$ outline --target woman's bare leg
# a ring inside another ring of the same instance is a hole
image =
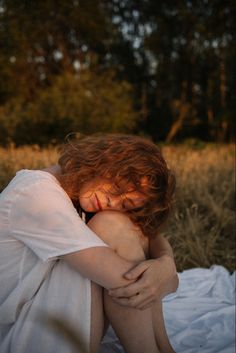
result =
[[[152,322],[152,315],[151,310],[139,311],[141,310],[121,306],[115,303],[112,299],[105,290],[104,297],[104,301],[106,314],[108,317],[112,326],[125,350],[125,352],[130,353],[156,353],[160,352],[157,347]]]
[[[153,325],[156,341],[161,353],[175,353],[171,345],[166,331],[163,313],[162,304],[162,300],[158,300],[152,307],[152,319]]]
[[[141,310],[126,307],[119,305],[104,291],[104,305],[106,314],[122,344],[127,353],[155,353],[159,352],[166,353],[174,353],[171,347],[165,329],[161,303],[157,303],[151,309]],[[89,224],[94,231],[107,243],[116,250],[119,255],[130,260],[134,260],[141,261],[145,259],[145,254],[140,242],[140,232],[132,223],[127,216],[119,213],[111,212],[103,212],[96,215]],[[96,223],[97,219],[99,226],[96,230]],[[104,229],[101,225],[101,219],[104,223]]]

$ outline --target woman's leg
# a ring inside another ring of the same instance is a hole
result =
[[[161,303],[157,303],[152,308],[141,311],[137,309],[130,308],[119,305],[109,296],[106,290],[104,290],[104,302],[105,312],[127,353],[158,353],[156,352],[170,353],[174,352],[171,347],[167,336],[165,330]],[[125,258],[140,261],[145,259],[144,251],[140,241],[140,231],[133,224],[126,215],[115,212],[101,212],[94,216],[89,226],[107,243],[116,250],[119,255]],[[101,220],[103,221],[104,226],[101,230]],[[100,226],[96,230],[96,221]]]
[[[152,307],[152,317],[153,325],[156,341],[160,350],[160,352],[165,353],[174,353],[174,351],[171,345],[166,331],[162,307],[162,301],[158,299]]]
[[[152,314],[150,309],[142,311],[135,309],[121,306],[113,301],[106,291],[104,291],[104,302],[106,314],[108,317],[112,326],[125,350],[125,352],[130,353],[160,353],[157,346],[153,329],[152,320]]]

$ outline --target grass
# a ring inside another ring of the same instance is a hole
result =
[[[235,169],[234,164],[235,150],[233,145],[207,145],[203,148],[199,149],[193,149],[182,146],[164,148],[163,152],[170,166],[174,169],[177,180],[177,185],[175,205],[172,216],[169,221],[167,235],[173,247],[176,258],[177,265],[179,270],[195,267],[209,267],[214,264],[218,264],[224,266],[231,271],[235,270],[235,181]]]
[[[221,265],[234,272],[236,259],[235,248],[235,150],[234,145],[204,145],[197,148],[183,145],[175,146],[162,146],[163,153],[169,165],[175,172],[177,180],[177,187],[174,208],[165,232],[174,250],[178,271],[196,267],[209,267],[215,264]],[[39,169],[57,162],[57,151],[55,147],[41,149],[37,146],[27,146],[19,148],[10,145],[7,149],[0,148],[0,192],[20,168]]]

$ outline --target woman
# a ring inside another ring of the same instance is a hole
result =
[[[157,232],[169,214],[174,187],[174,179],[157,147],[148,140],[136,136],[104,134],[85,137],[75,142],[69,142],[62,148],[58,164],[43,170],[21,170],[1,194],[0,203],[0,221],[1,225],[0,270],[1,281],[0,296],[0,353],[77,352],[66,338],[58,334],[45,325],[45,318],[58,318],[72,327],[84,343],[84,352],[98,352],[106,316],[112,325],[127,353],[141,353],[173,352],[165,331],[160,298],[176,289],[178,281],[172,251],[169,243]],[[87,225],[80,218],[87,218]]]

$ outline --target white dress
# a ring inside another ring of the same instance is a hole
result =
[[[91,300],[91,282],[67,265],[59,256],[87,248],[99,246],[107,246],[98,236],[89,229],[79,216],[70,199],[54,176],[47,172],[39,171],[21,170],[0,195],[0,353],[79,353],[78,347],[73,346],[68,339],[49,324],[50,318],[57,318],[70,325],[75,331],[77,336],[82,337],[86,347],[85,352],[89,352]]]

